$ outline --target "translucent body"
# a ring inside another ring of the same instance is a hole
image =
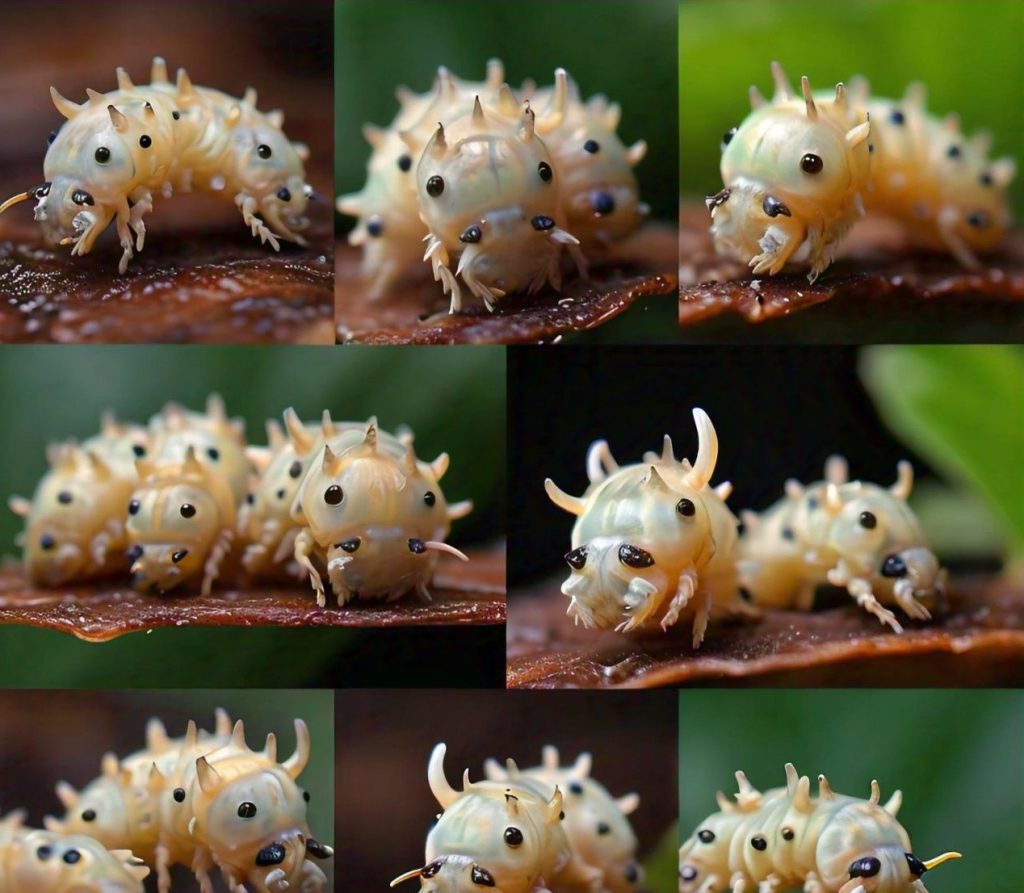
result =
[[[571,497],[559,490],[550,479],[546,483],[548,495],[558,506],[578,516],[572,532],[572,551],[565,557],[572,571],[561,590],[571,599],[568,613],[586,626],[630,631],[642,625],[659,622],[663,630],[676,623],[684,613],[694,618],[693,647],[701,643],[711,611],[745,612],[738,596],[735,569],[737,521],[724,503],[731,485],[708,486],[717,458],[717,439],[712,423],[701,409],[692,411],[701,441],[695,464],[673,458],[671,442],[666,436],[663,454],[647,453],[642,464],[618,467],[602,440],[592,445],[588,458],[588,474],[592,483],[582,498]]]
[[[277,250],[277,237],[303,243],[300,233],[308,224],[304,214],[312,190],[305,182],[303,163],[307,148],[290,142],[281,130],[281,112],[261,113],[256,107],[255,90],[238,100],[212,89],[193,86],[184,69],[179,70],[176,84],[169,83],[163,59],[154,59],[150,85],[136,86],[122,69],[118,69],[118,89],[103,95],[90,90],[88,101],[78,106],[50,88],[54,103],[67,121],[57,132],[44,161],[45,184],[7,202],[0,210],[25,198],[37,198],[35,214],[49,243],[73,244],[72,254],[88,254],[102,230],[114,219],[123,251],[119,271],[123,273],[135,251],[142,251],[146,232],[144,220],[156,196],[195,190],[228,198],[239,207],[246,227]]]
[[[923,88],[915,84],[900,101],[869,100],[867,84],[859,82],[848,91],[840,83],[833,94],[811,93],[807,78],[802,79],[802,98],[795,95],[780,65],[772,63],[776,92],[769,104],[752,88],[752,112],[725,140],[721,166],[724,189],[708,199],[716,250],[749,264],[755,275],[778,273],[789,261],[809,266],[811,282],[829,265],[850,226],[869,209],[899,220],[915,244],[951,252],[964,265],[977,266],[976,252],[990,251],[999,246],[1009,220],[1005,192],[1016,171],[1012,159],[988,160],[988,135],[981,134],[969,140],[961,134],[955,115],[941,122],[925,112]]]
[[[885,605],[897,605],[913,619],[929,619],[928,605],[944,590],[945,574],[928,546],[920,527],[907,502],[912,486],[912,470],[908,463],[901,463],[897,482],[888,489],[872,484],[848,481],[846,461],[834,456],[826,465],[826,479],[805,488],[793,480],[787,484],[787,495],[760,515],[744,513],[745,530],[739,545],[740,582],[756,604],[765,607],[810,609],[817,586],[826,583],[845,587],[858,604],[899,633],[903,629]]]
[[[928,893],[920,878],[924,872],[960,854],[949,853],[924,863],[912,854],[908,834],[895,818],[903,798],[899,791],[882,806],[877,782],[872,782],[870,800],[835,794],[824,776],[819,776],[819,797],[810,797],[810,779],[798,775],[792,764],[786,764],[787,787],[762,794],[751,786],[741,771],[736,774],[741,788],[734,804],[719,792],[719,811],[703,821],[680,848],[680,893],[751,893],[755,891],[779,891],[802,886],[807,893]]]
[[[48,827],[60,831],[74,830],[93,835],[108,847],[139,846],[140,854],[157,870],[160,893],[170,891],[169,865],[188,864],[202,884],[209,884],[209,872],[216,866],[231,886],[242,884],[259,893],[282,893],[286,890],[320,893],[326,886],[326,876],[307,856],[327,859],[333,852],[310,837],[303,794],[294,782],[309,759],[309,736],[304,722],[295,720],[297,750],[286,762],[277,763],[275,736],[269,735],[264,751],[254,752],[247,746],[241,721],[232,730],[225,714],[219,710],[214,734],[198,733],[192,722],[184,739],[169,739],[159,721],[152,721],[147,729],[147,749],[120,761],[111,755],[104,759],[103,775],[78,794],[64,783],[57,790],[69,810],[63,820],[48,819]],[[89,809],[95,816],[86,820]]]

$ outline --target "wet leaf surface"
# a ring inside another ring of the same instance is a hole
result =
[[[296,585],[278,588],[216,589],[211,596],[187,595],[164,597],[140,594],[116,582],[46,590],[29,587],[19,565],[9,564],[0,569],[0,623],[27,625],[67,632],[89,642],[106,641],[126,633],[161,627],[201,626],[362,627],[468,624],[502,624],[505,619],[505,554],[503,544],[469,552],[468,564],[442,555],[431,590],[433,601],[426,604],[409,595],[393,603],[357,602],[340,608],[329,602],[325,609],[318,608],[311,588]]]
[[[679,322],[682,330],[721,316],[735,316],[746,322],[776,321],[828,301],[828,305],[814,315],[819,323],[825,314],[850,326],[850,337],[855,341],[874,324],[874,341],[880,340],[877,323],[902,336],[901,340],[927,340],[929,325],[943,324],[951,340],[971,340],[982,325],[993,340],[1005,340],[1007,324],[1024,330],[1024,232],[1013,232],[1002,254],[986,258],[981,270],[967,270],[945,255],[909,250],[891,222],[870,217],[857,225],[844,244],[840,257],[812,286],[801,271],[754,278],[742,264],[716,256],[708,230],[709,218],[704,206],[684,204],[680,217],[680,267]],[[729,321],[721,320],[720,333]]]
[[[548,287],[535,295],[514,295],[499,301],[493,314],[475,304],[462,313],[451,315],[439,284],[428,277],[416,279],[399,286],[395,293],[371,302],[360,274],[360,251],[340,242],[336,249],[336,270],[338,297],[338,341],[386,344],[525,343],[547,342],[571,333],[595,328],[628,310],[635,302],[650,298],[667,298],[676,294],[677,245],[675,228],[652,224],[620,248],[614,261],[593,268],[591,284],[571,277],[559,293]]]
[[[666,633],[655,631],[630,636],[575,627],[565,613],[565,598],[559,591],[559,581],[538,587],[533,597],[516,597],[510,601],[508,627],[508,686],[514,688],[586,687],[590,688],[647,687],[690,684],[808,686],[812,687],[872,685],[892,687],[1021,685],[1024,681],[1024,590],[990,578],[966,578],[955,582],[948,607],[928,624],[907,622],[901,636],[881,629],[876,621],[852,605],[805,613],[768,611],[760,621],[713,621],[698,652],[690,647],[690,624],[684,623]]]

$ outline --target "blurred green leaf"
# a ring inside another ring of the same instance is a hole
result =
[[[911,504],[927,535],[929,542],[935,551],[946,559],[955,558],[989,557],[1006,554],[1008,547],[1006,533],[994,517],[991,508],[972,491],[961,488],[952,488],[933,480],[925,480],[915,486]]]
[[[889,346],[869,348],[862,354],[861,375],[889,428],[952,482],[963,485],[982,498],[1005,530],[1013,557],[1024,558],[1024,403],[1024,350],[1016,346]]]
[[[677,825],[673,824],[666,832],[656,848],[649,856],[644,866],[646,875],[645,888],[655,893],[672,893],[677,887],[679,838]]]

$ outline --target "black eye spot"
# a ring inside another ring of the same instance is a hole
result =
[[[553,177],[553,172],[551,166],[546,162],[541,161],[538,165],[538,174],[541,180],[545,182],[550,182]]]
[[[240,804],[237,811],[238,816],[244,818],[251,818],[255,816],[257,811],[256,805],[249,801],[245,801]]]
[[[814,496],[810,496],[807,500],[807,506],[809,510],[814,510],[818,508],[819,504],[819,500]]]
[[[629,567],[636,568],[646,568],[654,565],[654,559],[648,552],[644,550],[629,544],[624,544],[619,548],[618,555],[620,562]]]
[[[147,451],[145,446],[138,444],[134,444],[132,447],[132,451],[135,456],[141,458],[145,456]]]
[[[991,187],[994,183],[994,179],[990,173],[984,172],[979,176],[979,180],[980,184],[986,187]]]
[[[428,878],[432,877],[438,873],[442,867],[442,863],[440,860],[436,860],[423,868],[421,872],[421,877]]]
[[[764,837],[758,836],[754,836],[750,842],[752,847],[757,850],[762,852],[767,849],[767,841]]]
[[[892,124],[897,125],[903,125],[905,122],[905,115],[900,109],[894,109],[890,114],[889,119]]]
[[[429,178],[426,183],[426,192],[432,197],[439,197],[443,192],[445,187],[445,183],[442,177],[435,175]]]
[[[305,802],[309,803],[311,799],[311,795],[309,791],[303,791],[302,795]]]
[[[211,460],[215,461],[219,460],[220,456],[219,450],[214,447],[209,447],[206,452],[208,456]]]
[[[627,881],[631,883],[636,883],[639,879],[639,870],[637,866],[631,863],[624,870],[624,876]]]
[[[80,852],[76,849],[68,849],[63,855],[63,861],[68,864],[75,864],[79,862],[81,858]]]
[[[481,228],[477,225],[471,225],[464,230],[459,236],[459,240],[464,243],[473,244],[480,242],[482,235]]]
[[[177,110],[173,110],[172,113],[172,118],[175,120],[179,120],[181,116],[181,112]]]
[[[768,195],[763,201],[762,206],[764,213],[769,217],[774,218],[780,215],[790,217],[792,216],[790,209],[782,202],[774,196]]]
[[[615,201],[613,196],[609,193],[601,191],[593,194],[591,200],[595,213],[599,216],[605,216],[611,213],[615,210]]]
[[[341,542],[337,545],[343,550],[349,553],[353,553],[357,551],[361,543],[361,539],[358,536]]]
[[[75,190],[72,194],[72,202],[79,205],[84,205],[93,206],[95,203],[94,198],[87,192],[83,190]]]
[[[81,815],[82,820],[88,822],[93,822],[96,818],[96,814],[95,810],[91,809],[86,809]]]
[[[685,881],[690,882],[695,880],[698,876],[698,871],[692,866],[684,866],[680,872],[680,878]]]
[[[584,143],[583,147],[586,152],[590,154],[596,154],[600,149],[599,143],[593,139],[589,139]]]
[[[404,172],[408,172],[411,168],[412,164],[412,157],[406,154],[402,154],[397,160],[397,164],[399,169]]]
[[[333,485],[328,487],[324,494],[324,501],[329,505],[337,505],[341,503],[343,499],[343,489],[338,485]]]
[[[303,467],[300,461],[296,460],[289,466],[289,476],[294,479],[299,478],[302,473]]]
[[[679,515],[686,517],[693,517],[696,512],[696,507],[692,500],[682,497],[676,505],[676,510]]]
[[[45,182],[30,192],[37,198],[43,198],[49,195],[52,184],[49,182]]]
[[[877,518],[872,512],[866,511],[860,514],[858,521],[861,526],[866,529],[874,529],[877,525]]]
[[[737,133],[737,128],[734,127],[729,130],[725,132],[722,138],[722,146],[723,148],[729,144]]]
[[[172,563],[180,563],[189,553],[187,549],[176,550],[172,555]]]
[[[40,537],[39,544],[42,549],[48,551],[54,548],[56,542],[54,536],[48,533],[45,533]]]
[[[279,488],[275,494],[277,499],[282,500],[286,497],[286,492],[284,488]]]
[[[868,148],[869,154],[873,154],[875,152],[875,148],[874,144],[869,143]]]
[[[907,575],[907,568],[905,562],[899,555],[894,554],[886,557],[882,565],[881,570],[882,576],[889,578],[898,578]]]
[[[786,527],[781,532],[782,538],[786,540],[791,541],[795,539],[795,533],[792,528]]]
[[[408,541],[408,549],[414,554],[424,554],[427,550],[425,543],[421,539],[415,538],[410,538]]]
[[[55,130],[50,132],[47,139],[48,144],[52,144],[56,139],[59,132]]]
[[[512,847],[519,847],[523,842],[523,835],[520,829],[513,827],[509,827],[505,829],[503,836],[505,843]]]
[[[131,515],[135,515],[139,512],[140,508],[140,502],[137,500],[131,500],[128,506],[128,513]]]
[[[256,497],[254,493],[248,493],[245,498],[245,502],[249,505],[253,505],[256,501]]]
[[[975,228],[984,228],[990,225],[990,218],[985,212],[974,212],[967,217],[967,221],[969,225]]]
[[[583,794],[583,787],[579,782],[573,781],[568,784],[568,789],[571,794],[578,796]]]
[[[285,848],[280,844],[274,843],[260,850],[257,854],[255,862],[256,866],[266,866],[277,865],[283,862],[286,856]]]
[[[473,883],[482,886],[495,887],[495,882],[492,876],[487,870],[475,865],[474,865],[471,872],[471,879]]]
[[[606,823],[602,821],[598,823],[596,830],[598,835],[606,835],[611,832],[610,826]]]
[[[792,828],[785,827],[787,828],[783,828],[781,833],[784,840],[788,841],[792,841],[795,837],[795,833]]]
[[[196,508],[190,504],[186,503],[181,505],[180,510],[181,516],[185,518],[191,518],[195,516],[196,512]]]
[[[105,147],[100,147],[95,150],[94,157],[97,162],[101,164],[107,163],[110,159],[111,155],[109,148]]]
[[[286,187],[281,187],[276,194],[278,199],[283,202],[289,202],[291,199],[291,194],[290,190]]]
[[[260,158],[265,159],[269,159],[272,155],[272,148],[265,144],[260,144],[257,149],[257,154]]]
[[[587,558],[586,548],[582,546],[565,554],[564,558],[572,568],[579,570],[585,566]]]
[[[184,789],[179,787],[174,790],[172,795],[174,800],[179,803],[183,802],[186,797],[186,793]]]
[[[423,498],[424,503],[428,506],[434,506],[436,502],[436,498],[435,494],[431,491],[425,491]]]
[[[956,159],[961,157],[962,153],[960,146],[954,144],[948,147],[946,154],[950,159]]]
[[[379,215],[373,215],[367,222],[366,228],[369,235],[374,238],[379,237],[384,231],[384,223]]]
[[[536,215],[531,220],[531,224],[534,229],[540,232],[546,231],[552,229],[555,225],[555,221],[550,217],[543,215]]]
[[[854,861],[849,867],[849,875],[851,878],[858,877],[872,877],[876,875],[880,872],[881,866],[880,860],[874,857],[866,857]]]
[[[823,162],[819,155],[808,153],[803,156],[800,163],[802,170],[809,174],[817,174],[821,172],[823,168]]]
[[[139,142],[140,147],[144,149],[149,148],[152,144],[152,140],[150,136],[145,134],[140,137]]]
[[[697,836],[702,843],[708,844],[714,842],[717,836],[710,830],[704,829],[699,831]]]
[[[69,504],[73,501],[73,497],[71,493],[66,491],[62,491],[57,495],[58,502],[65,505]]]
[[[36,857],[42,861],[48,860],[52,856],[53,852],[50,846],[45,845],[39,847],[36,851]]]

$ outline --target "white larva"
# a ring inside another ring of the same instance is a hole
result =
[[[850,226],[868,211],[897,219],[916,245],[949,252],[964,266],[978,267],[977,253],[991,252],[999,246],[1010,220],[1005,192],[1017,169],[1013,158],[988,159],[991,136],[982,132],[969,139],[962,134],[956,114],[941,120],[925,112],[923,85],[911,85],[900,101],[870,97],[866,82],[858,78],[848,90],[840,83],[833,93],[812,93],[807,77],[801,79],[802,97],[795,94],[779,63],[772,62],[775,94],[770,104],[752,86],[750,115],[725,136],[721,167],[724,189],[707,199],[716,250],[751,266],[754,275],[776,275],[789,262],[808,266],[810,282],[829,266]]]
[[[897,790],[886,804],[881,804],[879,784],[872,780],[869,800],[834,793],[824,775],[818,775],[819,795],[811,798],[809,777],[800,777],[792,764],[786,764],[787,787],[761,792],[754,789],[742,772],[735,773],[740,788],[733,804],[721,791],[717,795],[719,811],[704,819],[679,850],[679,893],[771,893],[801,886],[806,893],[928,893],[920,875],[946,861],[960,858],[960,853],[947,853],[926,862],[914,856],[906,830],[895,820],[903,798]]]
[[[0,204],[0,212],[28,198],[38,199],[34,212],[48,244],[72,245],[72,255],[88,254],[104,229],[114,220],[122,251],[118,272],[123,274],[135,252],[143,249],[146,233],[145,218],[159,196],[168,197],[174,192],[197,191],[225,197],[236,205],[252,234],[278,251],[280,238],[306,245],[301,233],[309,224],[304,214],[314,190],[305,180],[304,163],[309,149],[288,139],[282,130],[282,112],[262,113],[256,107],[256,91],[250,88],[240,100],[213,89],[193,85],[185,69],[179,69],[176,84],[169,83],[165,62],[157,57],[153,62],[150,85],[136,86],[122,68],[117,69],[118,89],[105,94],[90,90],[85,104],[75,104],[50,87],[55,108],[68,120],[55,134],[44,161],[45,182]]]

